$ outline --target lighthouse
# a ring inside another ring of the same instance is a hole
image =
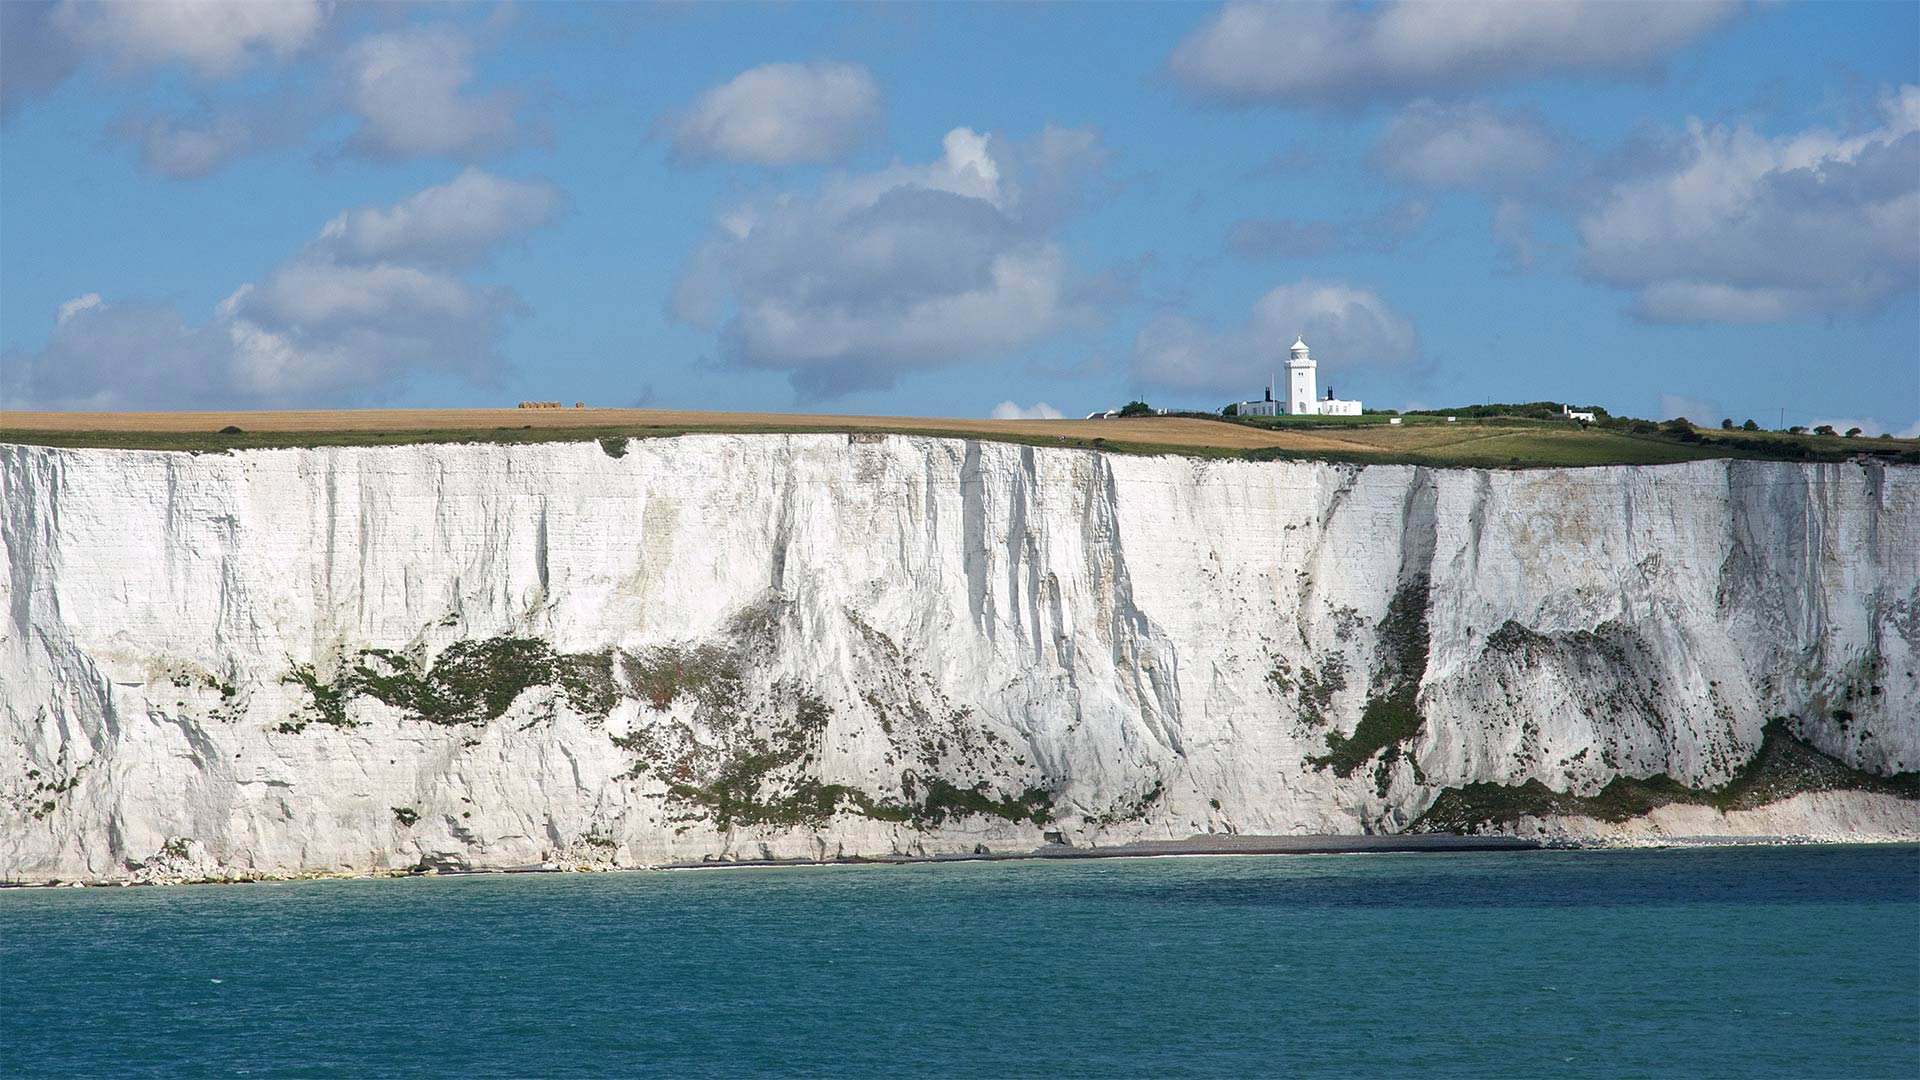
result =
[[[1304,336],[1299,336],[1292,345],[1285,366],[1287,373],[1284,394],[1274,384],[1270,384],[1263,400],[1240,402],[1228,407],[1229,414],[1244,417],[1313,416],[1360,416],[1363,410],[1361,401],[1334,399],[1330,389],[1325,399],[1317,395],[1317,364],[1311,357]]]
[[[1286,412],[1292,415],[1314,415],[1318,413],[1316,382],[1316,363],[1311,359],[1308,347],[1303,337],[1297,337],[1291,348],[1289,358],[1286,363],[1288,374],[1288,394]]]

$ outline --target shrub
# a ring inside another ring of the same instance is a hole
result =
[[[1759,427],[1753,419],[1747,418],[1741,426],[1742,430],[1751,432],[1759,430]]]
[[[1120,409],[1118,415],[1124,417],[1152,415],[1154,411],[1151,406],[1142,401],[1135,400],[1128,403]]]

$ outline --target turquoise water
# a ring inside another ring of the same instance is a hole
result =
[[[0,892],[0,1075],[673,1075],[1237,1076],[1254,1074],[1480,1076],[1920,1076],[1920,847],[1200,858],[455,878],[171,888]]]

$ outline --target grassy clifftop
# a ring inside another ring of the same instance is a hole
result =
[[[430,443],[531,443],[598,440],[612,451],[623,439],[668,437],[696,433],[896,433],[1138,453],[1266,460],[1327,460],[1457,467],[1518,468],[1670,463],[1715,458],[1835,461],[1866,454],[1889,461],[1920,462],[1920,441],[1717,430],[1612,420],[1594,426],[1521,415],[1409,415],[1392,425],[1387,417],[1221,419],[1194,415],[1081,420],[997,420],[599,409],[462,409],[199,413],[0,413],[0,442],[70,447],[212,452],[271,447],[376,446]]]

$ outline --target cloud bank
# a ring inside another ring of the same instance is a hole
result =
[[[1870,311],[1920,286],[1920,87],[1907,86],[1883,99],[1881,127],[1853,135],[1817,128],[1779,137],[1766,137],[1745,126],[1711,126],[1693,120],[1666,167],[1614,183],[1578,221],[1586,269],[1596,280],[1632,291],[1634,313],[1652,322],[1766,322],[1813,315]]]
[[[747,204],[723,214],[714,235],[694,256],[677,287],[671,310],[681,320],[719,331],[723,362],[786,373],[802,398],[818,399],[891,386],[899,374],[1002,352],[1042,339],[1088,312],[1052,231],[1103,164],[1104,152],[1091,132],[1049,127],[1031,140],[1016,143],[960,127],[949,132],[935,161],[831,178],[812,194],[791,194]]]
[[[1168,64],[1175,79],[1196,96],[1229,104],[1350,105],[1428,95],[1457,95],[1524,78],[1558,74],[1635,74],[1650,71],[1666,56],[1729,21],[1741,6],[1725,0],[1631,3],[1602,0],[1534,0],[1524,3],[1478,0],[1437,3],[1404,0],[1375,6],[1326,3],[1231,3],[1209,18],[1174,49]]]
[[[168,306],[139,301],[108,301],[93,292],[61,305],[50,342],[39,351],[9,350],[0,366],[0,397],[10,407],[121,409],[229,405],[253,407],[363,403],[377,400],[417,371],[437,371],[484,379],[498,369],[497,337],[518,303],[509,291],[476,283],[456,272],[553,219],[563,203],[558,191],[543,183],[509,180],[470,170],[447,184],[429,188],[393,206],[352,209],[330,221],[315,240],[259,280],[236,288],[203,323],[189,323]]]
[[[139,3],[51,2],[11,0],[0,5],[0,118],[9,115],[26,100],[48,93],[84,64],[92,61],[123,73],[179,63],[202,79],[227,78],[262,60],[284,61],[312,45],[332,12],[332,4],[311,0],[264,3],[247,0],[148,0]]]

